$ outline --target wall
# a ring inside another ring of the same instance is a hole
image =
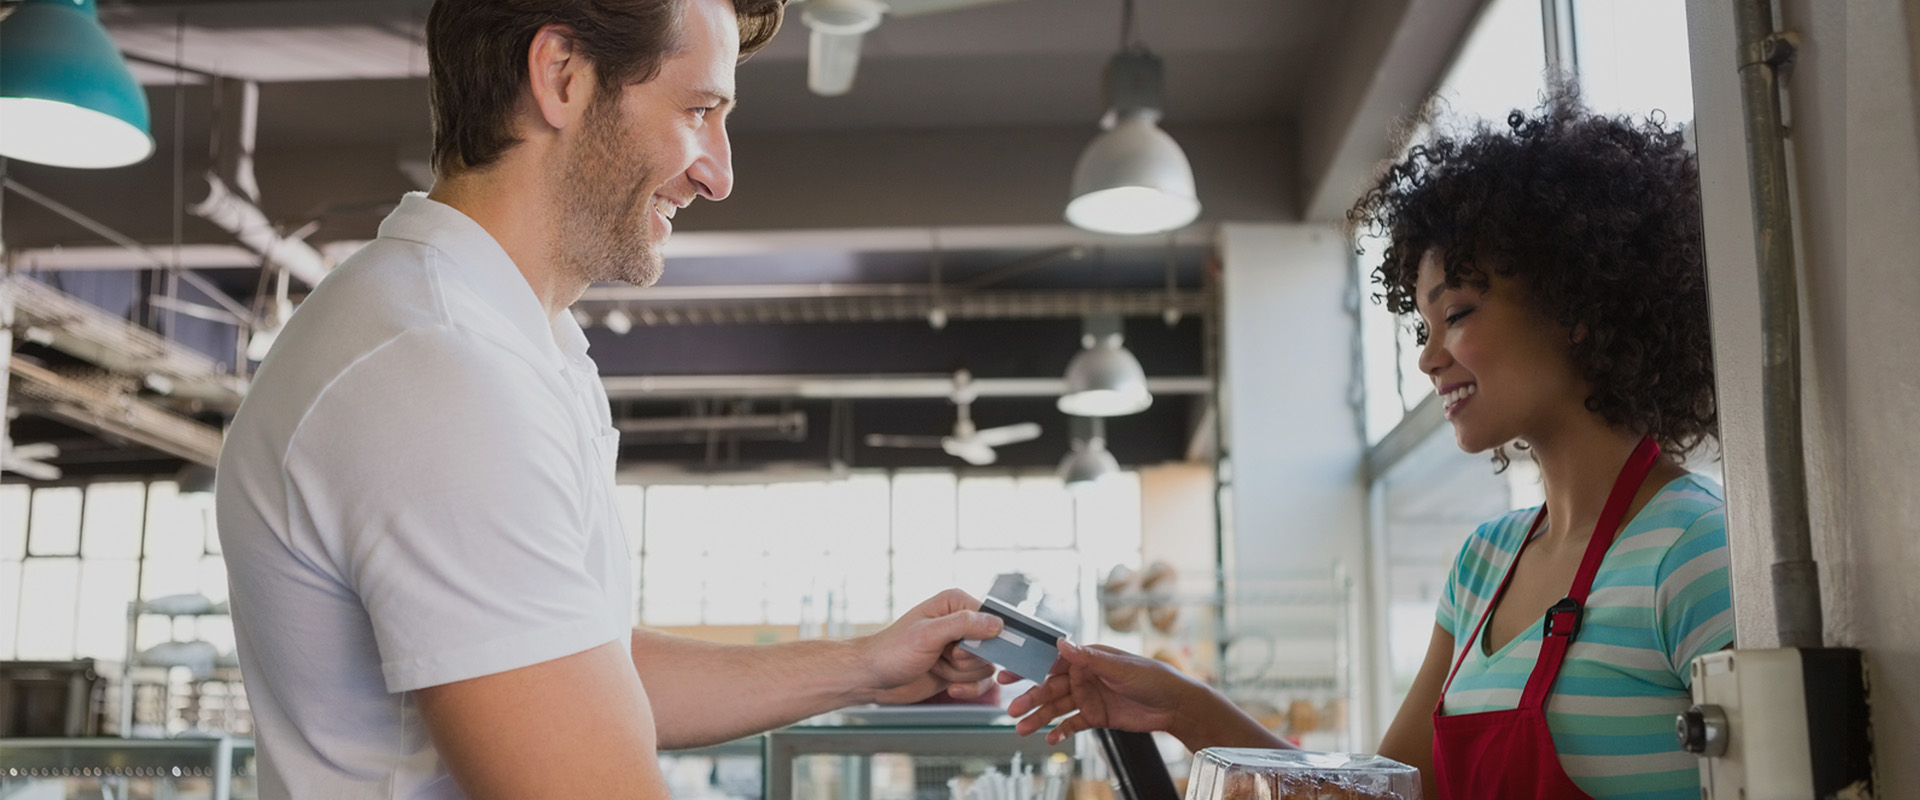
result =
[[[1914,256],[1920,249],[1920,127],[1917,123],[1912,15],[1920,11],[1912,0],[1788,0],[1780,5],[1785,25],[1801,38],[1801,57],[1790,79],[1788,103],[1801,261],[1804,413],[1815,550],[1821,569],[1827,643],[1862,648],[1869,659],[1881,797],[1920,798],[1920,761],[1903,757],[1920,738],[1920,587],[1912,578],[1920,563],[1920,495],[1912,487],[1920,472],[1920,377],[1912,344],[1920,338],[1920,273]],[[1688,0],[1688,11],[1706,218],[1708,258],[1740,646],[1774,646],[1767,503],[1759,399],[1760,325],[1731,8],[1726,0]]]
[[[1348,309],[1350,258],[1346,238],[1333,225],[1227,224],[1221,227],[1224,408],[1229,467],[1222,479],[1230,485],[1225,563],[1230,582],[1257,593],[1281,575],[1328,574],[1338,565],[1357,582],[1366,576],[1365,491],[1361,475],[1362,440],[1355,405],[1350,401],[1357,320]],[[1324,608],[1295,607],[1291,601],[1269,602],[1256,595],[1245,596],[1229,616],[1230,635],[1265,635],[1278,651],[1303,662],[1323,655],[1339,669],[1366,662],[1363,645],[1339,652],[1323,644],[1321,653],[1283,649],[1299,638],[1323,643],[1340,624],[1357,640],[1361,607],[1353,607],[1344,621],[1332,619]],[[1365,691],[1356,689],[1352,720],[1370,720]],[[1364,586],[1355,586],[1355,603],[1368,596]]]

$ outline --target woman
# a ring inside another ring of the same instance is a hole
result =
[[[1418,367],[1432,379],[1460,447],[1508,462],[1507,445],[1522,448],[1540,465],[1546,504],[1489,521],[1471,535],[1452,568],[1426,658],[1379,752],[1421,769],[1429,798],[1698,798],[1697,763],[1673,741],[1673,718],[1688,705],[1689,663],[1695,656],[1728,646],[1733,638],[1722,490],[1677,461],[1714,434],[1715,418],[1696,164],[1678,131],[1585,113],[1571,89],[1560,89],[1540,110],[1414,148],[1354,207],[1353,220],[1385,235],[1389,244],[1374,276],[1391,311],[1412,316],[1422,344]],[[1219,694],[1158,663],[1110,649],[1066,646],[1052,676],[1010,705],[1024,735],[1069,712],[1048,739],[1095,727],[1170,731],[1192,750],[1211,746],[1288,747]]]

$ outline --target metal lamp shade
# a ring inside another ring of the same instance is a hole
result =
[[[1177,229],[1194,221],[1200,212],[1191,165],[1176,141],[1156,125],[1154,113],[1143,109],[1124,113],[1112,127],[1095,138],[1082,153],[1074,171],[1071,198],[1064,215],[1071,224],[1092,231],[1114,234],[1147,234]]]
[[[153,152],[146,98],[97,18],[94,0],[27,0],[0,23],[0,156],[60,167],[93,168],[115,167],[138,162]]]
[[[1088,443],[1074,442],[1071,451],[1062,461],[1059,468],[1060,477],[1068,488],[1076,490],[1088,487],[1120,471],[1120,467],[1116,459],[1105,447],[1101,440],[1095,439]]]
[[[1066,374],[1067,392],[1057,400],[1058,410],[1070,415],[1088,417],[1107,417],[1128,415],[1144,411],[1152,402],[1143,368],[1137,359],[1123,347],[1119,336],[1109,336],[1080,351],[1069,363]]]

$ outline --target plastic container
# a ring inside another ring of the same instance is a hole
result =
[[[1232,748],[1207,748],[1196,754],[1185,800],[1419,800],[1421,783],[1418,769],[1381,756],[1302,751]]]

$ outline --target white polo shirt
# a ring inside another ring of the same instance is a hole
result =
[[[331,273],[296,312],[261,368],[227,435],[216,482],[218,526],[229,572],[238,651],[257,730],[262,798],[459,798],[411,699],[410,690],[511,670],[628,639],[633,620],[629,550],[611,499],[618,435],[584,335],[569,313],[549,318],[529,285],[494,238],[466,215],[417,193],[408,195],[380,227],[378,238]]]

